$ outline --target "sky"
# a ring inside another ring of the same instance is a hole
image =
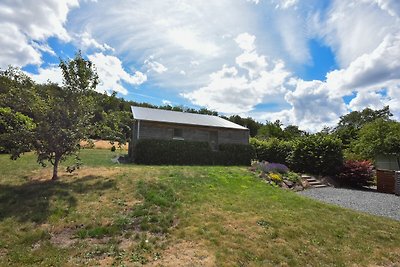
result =
[[[19,67],[40,84],[49,81],[62,84],[62,76],[58,67],[59,59],[71,59],[78,50],[96,66],[100,81],[97,91],[110,93],[115,90],[124,99],[161,105],[169,104],[197,108],[205,107],[225,115],[235,114],[252,117],[260,122],[280,120],[285,125],[294,124],[304,130],[315,132],[326,126],[335,126],[341,115],[366,108],[378,109],[389,105],[395,119],[400,119],[400,0],[218,0],[214,1],[194,0],[40,0],[0,0],[0,68],[4,69],[10,65]]]

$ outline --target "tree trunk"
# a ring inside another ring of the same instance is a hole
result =
[[[53,169],[53,173],[52,180],[58,180],[58,169],[59,161],[59,157],[56,156],[54,162]]]

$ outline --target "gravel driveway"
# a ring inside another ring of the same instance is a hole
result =
[[[400,220],[400,197],[393,194],[386,194],[373,191],[366,191],[349,189],[327,187],[321,188],[309,189],[299,192],[299,194],[325,202],[338,205],[343,207],[365,212],[376,215],[388,217],[396,220]]]

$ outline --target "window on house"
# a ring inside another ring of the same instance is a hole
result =
[[[178,128],[174,128],[173,135],[173,139],[183,140],[183,129]]]

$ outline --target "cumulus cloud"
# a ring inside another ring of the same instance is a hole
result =
[[[371,92],[363,91],[357,93],[356,97],[352,99],[349,103],[349,108],[354,111],[358,111],[362,110],[367,107],[373,109],[381,109],[384,105],[384,97],[380,94],[376,92]]]
[[[115,51],[115,49],[105,43],[101,44],[96,40],[92,37],[90,33],[86,31],[83,32],[78,34],[75,34],[74,38],[76,43],[77,42],[79,47],[83,50],[86,50],[92,48],[102,51],[107,51],[107,50],[111,51]]]
[[[64,27],[67,19],[68,12],[73,8],[79,5],[78,0],[51,0],[43,1],[39,4],[35,1],[31,0],[23,1],[17,1],[8,0],[0,2],[0,34],[3,38],[0,38],[0,67],[4,67],[10,64],[18,66],[23,66],[29,64],[34,64],[38,65],[42,62],[41,53],[46,46],[38,46],[37,41],[43,41],[52,36],[56,37],[63,41],[70,41],[70,36]],[[47,52],[51,52],[47,48]]]
[[[39,68],[37,74],[27,73],[35,82],[40,83],[45,83],[49,82],[56,83],[60,85],[62,85],[63,81],[63,78],[61,70],[58,65],[51,65],[45,68]]]
[[[159,74],[166,72],[169,69],[162,64],[161,63],[154,60],[154,56],[150,56],[149,58],[144,61],[145,66],[148,68],[148,71],[153,71]]]
[[[348,94],[351,90],[362,90],[365,88],[378,87],[375,89],[380,89],[382,83],[386,83],[392,80],[400,79],[400,34],[395,35],[390,35],[386,36],[380,45],[375,50],[368,54],[365,54],[352,61],[348,68],[333,71],[327,74],[327,81],[334,94],[341,93],[344,95]]]
[[[192,92],[184,93],[181,95],[197,105],[204,106],[210,109],[226,113],[242,113],[251,111],[255,106],[263,101],[266,96],[271,96],[281,94],[287,90],[284,86],[290,75],[285,69],[283,61],[272,62],[271,66],[267,65],[266,57],[257,53],[255,45],[255,36],[246,33],[242,33],[235,38],[235,41],[242,50],[242,54],[236,57],[236,66],[229,66],[225,65],[219,70],[210,75],[210,81],[207,85]],[[245,73],[240,75],[239,70]]]
[[[147,76],[141,72],[137,70],[133,75],[125,71],[119,58],[101,53],[96,53],[87,57],[91,60],[96,66],[100,81],[100,84],[98,85],[96,90],[100,92],[110,92],[115,91],[124,95],[128,93],[127,89],[123,85],[123,83],[127,83],[133,85],[139,85],[143,83],[147,80]]]
[[[349,111],[341,97],[334,97],[329,94],[329,90],[324,82],[315,80],[313,81],[306,81],[299,79],[295,81],[295,89],[286,93],[285,100],[290,104],[291,108],[282,110],[278,112],[267,113],[260,115],[260,118],[274,121],[274,120],[279,119],[286,125],[292,124],[300,126],[300,129],[312,132],[320,131],[322,129],[326,126],[330,127],[335,125],[338,121],[340,116]]]

